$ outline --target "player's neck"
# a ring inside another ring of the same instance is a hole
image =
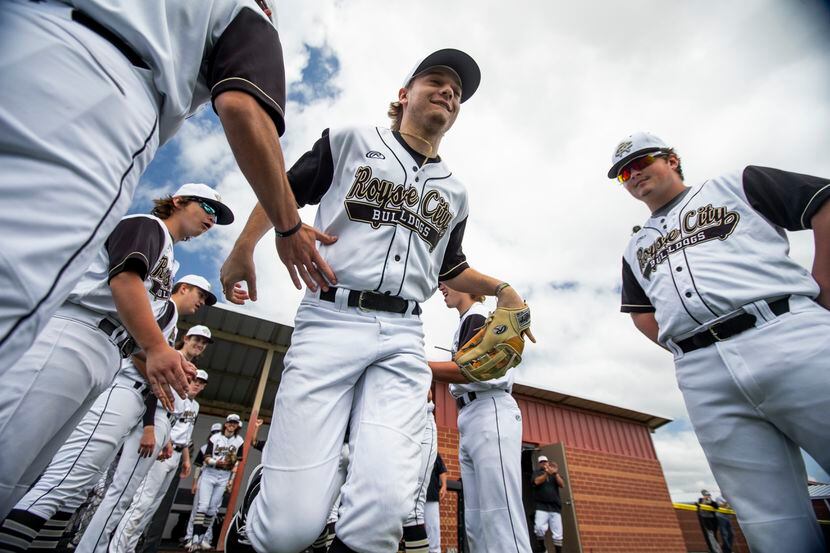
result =
[[[461,300],[456,308],[458,311],[460,317],[467,313],[473,305],[475,301],[471,299],[467,300]]]
[[[668,187],[658,195],[652,194],[643,199],[650,211],[654,213],[670,203],[687,189],[682,180],[672,181],[672,185]]]
[[[399,130],[400,134],[406,143],[414,150],[427,158],[434,158],[438,156],[438,151],[443,134],[432,133],[427,130],[411,124],[407,121],[403,121]]]
[[[186,239],[187,237],[180,223],[178,218],[175,213],[169,217],[162,220],[163,223],[172,237],[174,242],[178,242]]]

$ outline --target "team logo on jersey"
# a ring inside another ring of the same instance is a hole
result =
[[[354,181],[344,200],[346,212],[350,220],[367,224],[376,229],[382,225],[389,226],[399,225],[414,231],[416,235],[429,245],[429,252],[433,251],[446,232],[455,215],[450,209],[449,201],[434,189],[426,190],[422,197],[414,186],[405,186],[386,180],[382,180],[372,175],[372,167],[362,166],[356,170]]]
[[[631,141],[622,141],[618,146],[614,156],[618,158],[631,151],[633,144]]]
[[[664,235],[659,237],[649,246],[639,248],[636,253],[641,272],[646,279],[650,280],[651,273],[672,254],[715,239],[724,240],[728,238],[735,229],[740,219],[739,213],[729,210],[726,206],[714,207],[710,204],[685,212],[681,217],[681,229],[675,228]]]
[[[382,153],[373,150],[366,153],[366,158],[373,159],[385,159],[385,157]]]
[[[156,267],[150,275],[151,283],[149,293],[158,300],[165,300],[171,298],[172,284],[172,271],[170,265],[170,258],[166,255],[159,260]]]

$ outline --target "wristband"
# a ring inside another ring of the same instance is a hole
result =
[[[217,463],[216,459],[212,458],[211,458],[206,461],[208,465],[212,467],[216,465]]]
[[[504,282],[500,283],[495,289],[495,291],[494,295],[497,297],[504,289],[509,287],[512,286],[508,283]]]
[[[295,226],[290,229],[286,231],[280,231],[275,228],[274,227],[274,231],[277,237],[282,238],[288,237],[294,234],[299,231],[303,224],[301,219]]]

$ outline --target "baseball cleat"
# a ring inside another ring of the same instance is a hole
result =
[[[255,468],[250,477],[244,499],[240,510],[234,515],[225,539],[224,550],[229,553],[256,553],[247,535],[246,527],[248,511],[253,500],[259,492],[263,465],[260,465]]]

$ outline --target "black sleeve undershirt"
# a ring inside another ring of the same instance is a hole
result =
[[[811,219],[830,197],[830,180],[812,176],[759,166],[747,166],[743,173],[743,189],[751,206],[771,222],[776,225],[791,231],[811,228]]]
[[[299,207],[318,204],[331,186],[333,178],[333,160],[329,137],[329,129],[324,129],[321,138],[316,141],[311,150],[302,155],[287,172],[288,179]]]
[[[125,271],[135,273],[145,280],[150,269],[155,266],[160,256],[165,240],[164,231],[155,219],[144,217],[130,217],[119,222],[107,239],[105,246],[109,257],[108,282],[118,274]]]
[[[484,326],[486,319],[483,315],[477,314],[472,314],[463,321],[459,334],[459,342],[458,340],[459,348],[467,342]]]
[[[155,415],[158,401],[155,395],[149,392],[146,397],[144,402],[145,406],[145,411],[142,418],[142,423],[144,427],[150,426],[154,426]]]
[[[628,313],[637,313],[654,312],[655,310],[651,302],[635,277],[631,268],[627,261],[623,258],[622,275],[621,312]]]
[[[456,225],[451,232],[448,245],[443,258],[439,274],[439,281],[446,281],[456,277],[469,267],[462,246],[463,239],[467,221],[466,217]]]
[[[244,447],[244,442],[238,449],[236,453],[237,457],[238,460],[242,460],[244,455],[243,449]]]
[[[437,475],[443,474],[447,472],[447,468],[440,455],[441,454],[437,454],[434,469]]]
[[[248,8],[243,8],[236,16],[219,38],[210,55],[207,73],[207,83],[210,88],[214,111],[216,98],[225,91],[234,90],[245,92],[255,98],[266,111],[274,122],[280,136],[286,131],[284,118],[286,94],[283,54],[278,32],[265,18]]]

